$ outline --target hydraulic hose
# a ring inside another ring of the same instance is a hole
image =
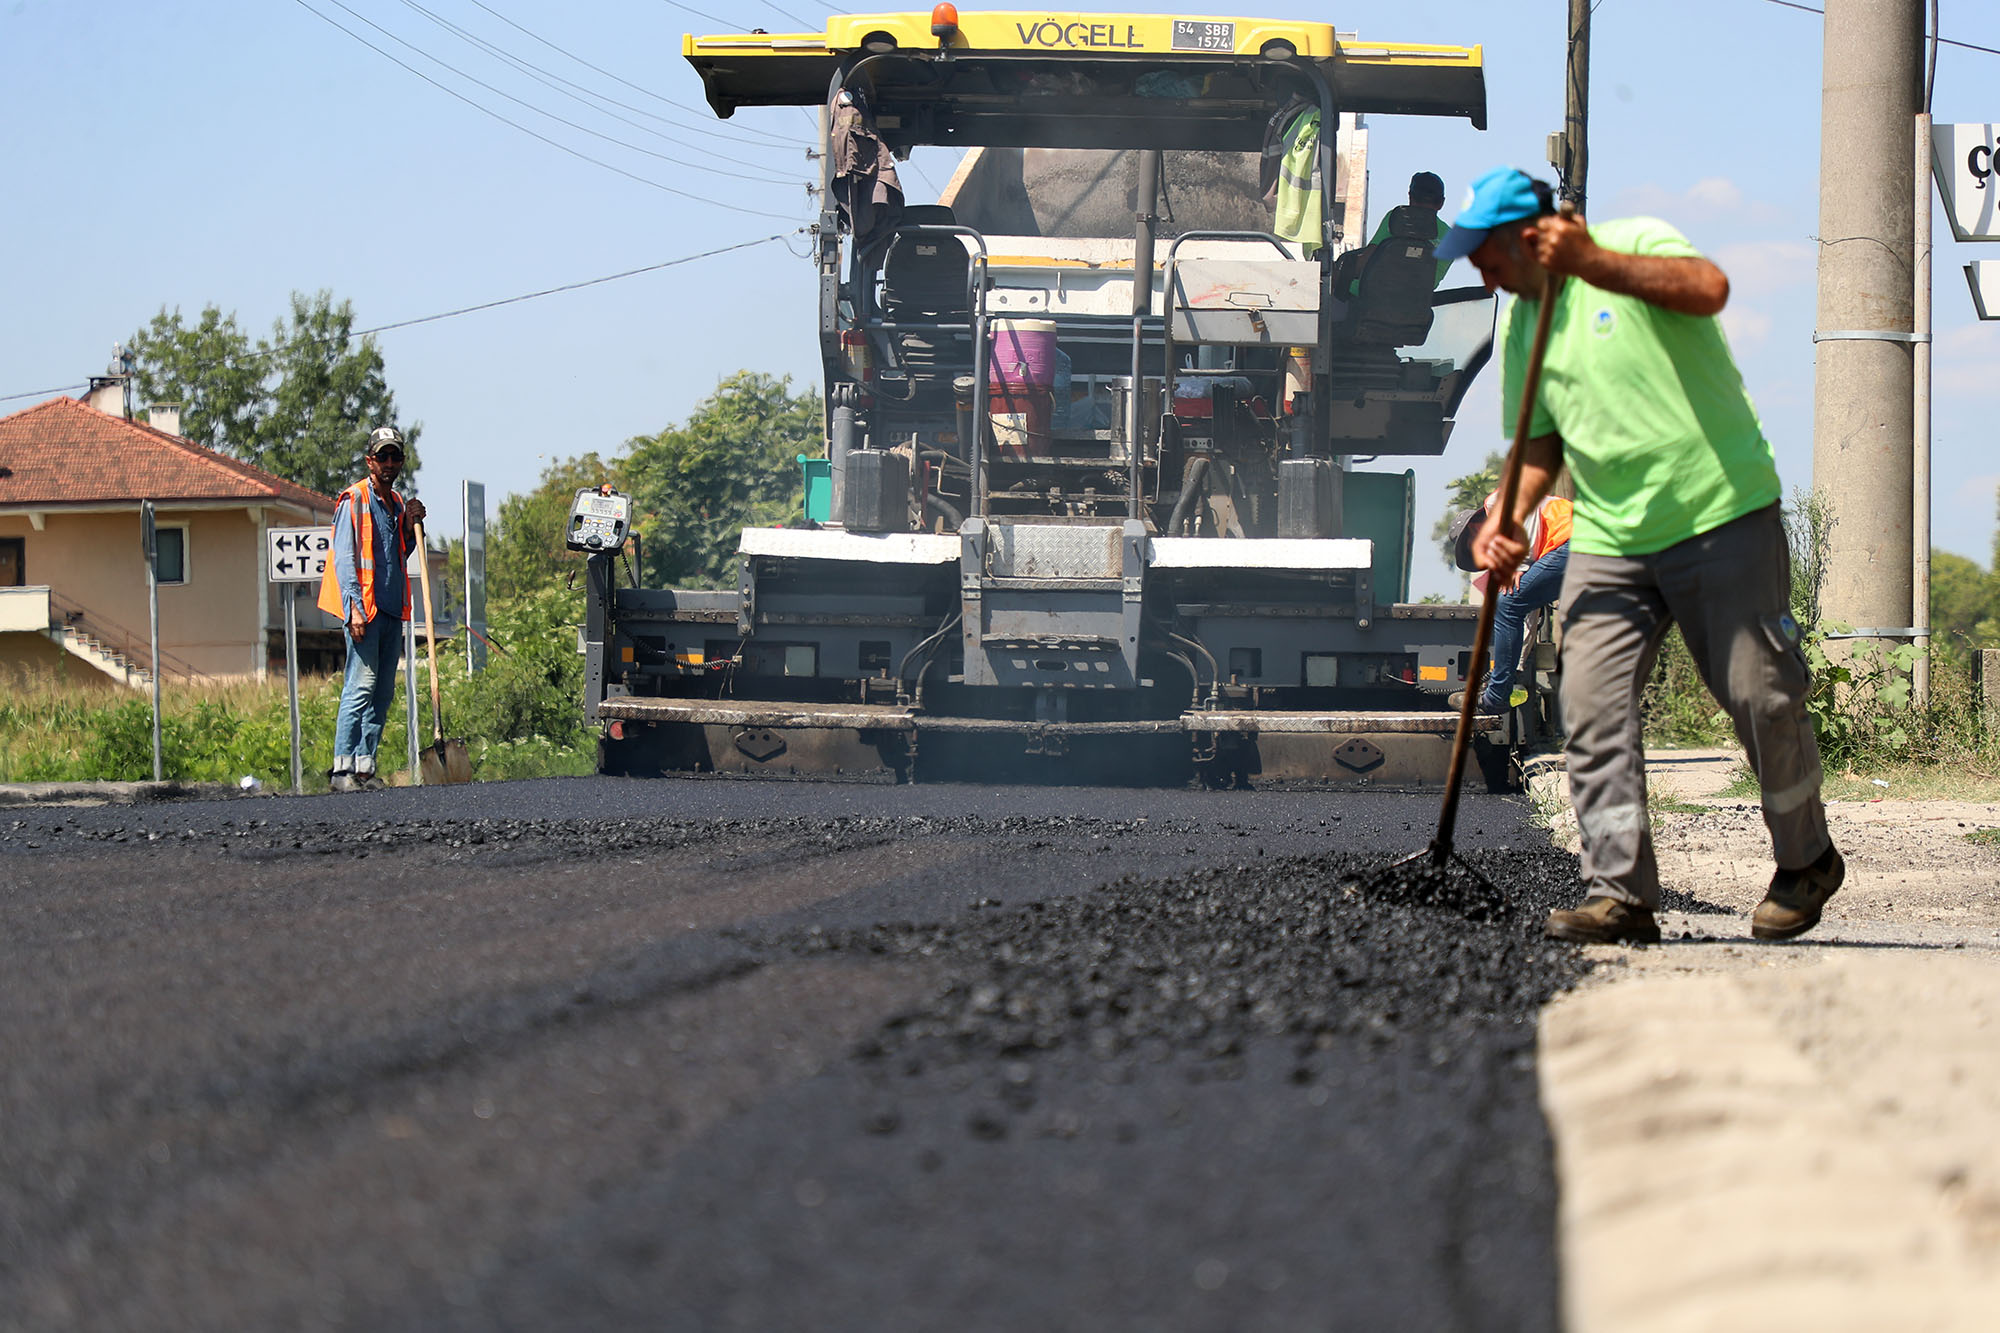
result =
[[[1208,649],[1197,639],[1168,631],[1168,638],[1195,651],[1207,662],[1211,675],[1212,684],[1206,705],[1213,706],[1219,699],[1220,672],[1218,663]]]
[[[961,621],[961,613],[953,612],[934,633],[914,646],[903,658],[899,664],[896,676],[899,702],[907,701],[907,696],[903,688],[910,662],[920,654],[932,653],[937,645]]]
[[[1197,454],[1188,460],[1184,472],[1181,493],[1172,512],[1167,528],[1167,536],[1179,535],[1183,524],[1191,512],[1210,461],[1206,455]]]
[[[957,509],[935,493],[927,493],[924,498],[924,503],[927,514],[934,511],[948,523],[954,532],[963,527],[963,518]]]

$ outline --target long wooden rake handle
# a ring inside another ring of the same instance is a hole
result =
[[[1442,863],[1451,855],[1463,770],[1471,736],[1473,719],[1486,674],[1486,661],[1499,594],[1499,580],[1489,576],[1476,629],[1470,668],[1450,756],[1449,770],[1437,833],[1429,848],[1433,862]],[[1503,470],[1499,513],[1511,516],[1517,498],[1525,451],[1555,307],[1564,281],[1561,274],[1547,273],[1528,362],[1525,371],[1513,442]],[[1572,215],[1566,203],[1565,216]]]

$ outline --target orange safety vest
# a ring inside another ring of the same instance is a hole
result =
[[[1540,529],[1530,557],[1531,561],[1538,560],[1557,547],[1570,540],[1573,526],[1573,505],[1571,501],[1558,497],[1550,497],[1544,500],[1540,510]]]
[[[336,523],[339,503],[352,504],[357,541],[356,566],[360,584],[362,607],[370,622],[377,614],[375,591],[375,548],[369,480],[363,479],[341,493],[336,506]],[[317,604],[325,612],[346,621],[347,612],[333,557],[329,552]],[[396,524],[399,548],[403,546],[402,524],[403,504],[394,491],[384,493],[385,502]],[[411,610],[409,582],[406,577],[404,605],[397,612],[399,619],[410,620]]]

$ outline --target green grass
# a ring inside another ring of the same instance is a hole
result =
[[[1965,835],[1967,840],[1977,845],[1993,847],[2000,847],[2000,828],[1986,827],[1977,829]]]
[[[1695,814],[1711,811],[1714,807],[1709,804],[1687,800],[1670,791],[1663,784],[1648,782],[1647,803],[1650,814],[1668,813]]]
[[[30,679],[0,700],[0,783],[148,779],[152,777],[151,700],[143,693],[83,691],[52,679]],[[182,782],[235,782],[249,775],[275,791],[290,788],[289,705],[283,680],[197,685],[163,685],[161,727],[164,776]],[[441,670],[441,684],[450,685],[445,716],[452,735],[467,735],[475,776],[482,780],[591,773],[595,767],[595,745],[580,724],[580,696],[568,701],[578,723],[565,735],[476,733],[462,723],[496,710],[480,707],[483,681],[466,682],[461,661],[455,674]],[[300,690],[302,763],[307,791],[325,789],[340,689],[338,676],[304,677]],[[399,687],[378,756],[385,775],[407,769],[408,741],[403,690]],[[428,691],[420,685],[419,744],[431,741]]]
[[[447,736],[468,738],[475,778],[483,780],[587,774],[595,770],[595,738],[581,722],[582,668],[574,647],[577,597],[553,594],[527,600],[495,617],[493,638],[514,648],[476,675],[468,676],[462,654],[439,651],[439,678]],[[152,775],[152,704],[148,694],[81,686],[61,674],[20,677],[0,693],[0,783],[149,779]],[[281,678],[161,687],[163,776],[182,782],[236,782],[249,775],[275,791],[290,786],[290,728],[287,689]],[[336,675],[303,678],[300,688],[302,760],[306,790],[325,790],[341,683]],[[378,754],[384,773],[407,769],[408,749],[405,697],[400,684]],[[419,745],[431,739],[429,689],[419,667]]]

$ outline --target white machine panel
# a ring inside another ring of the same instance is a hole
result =
[[[1166,569],[1244,568],[1312,571],[1361,570],[1373,567],[1372,541],[1364,538],[1303,539],[1269,538],[1224,539],[1194,537],[1152,538],[1150,567]]]
[[[866,534],[837,531],[781,528],[744,528],[738,550],[742,555],[833,560],[893,564],[941,565],[958,563],[961,545],[959,536],[915,533]]]

